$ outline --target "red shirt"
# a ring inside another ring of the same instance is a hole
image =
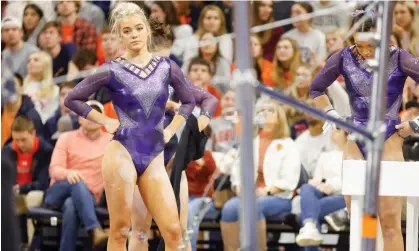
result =
[[[21,152],[16,143],[14,141],[13,144],[13,148],[17,154],[17,171],[16,184],[21,185],[29,184],[32,183],[32,177],[31,168],[32,170],[33,157],[34,153],[38,150],[39,146],[39,140],[36,136],[35,138],[33,147],[31,151],[26,153]]]
[[[211,152],[209,151],[205,151],[203,156],[204,164],[203,166],[198,165],[196,161],[193,161],[189,163],[186,169],[186,173],[188,181],[189,196],[190,195],[198,197],[202,197],[206,187],[211,181],[211,179],[216,169],[216,165]],[[207,195],[210,196],[210,194]]]

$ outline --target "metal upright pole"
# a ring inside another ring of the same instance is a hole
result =
[[[250,5],[250,1],[236,1],[234,4],[234,29],[236,34],[235,43],[236,67],[243,74],[239,78],[236,90],[236,96],[238,100],[238,106],[241,116],[241,124],[242,128],[240,142],[240,165],[241,169],[240,176],[241,180],[240,195],[241,199],[240,204],[240,250],[245,251],[253,251],[258,250],[257,245],[256,201],[255,194],[254,164],[253,157],[253,114],[254,88],[249,81],[245,79],[243,73],[247,70],[252,68],[250,53],[250,22],[251,18]]]
[[[381,160],[385,138],[385,126],[383,122],[386,102],[387,84],[388,77],[386,72],[389,58],[389,46],[388,41],[391,31],[394,2],[386,1],[378,4],[377,28],[376,35],[373,40],[377,43],[375,54],[375,59],[367,63],[374,69],[373,84],[371,94],[370,114],[368,126],[371,132],[376,132],[372,141],[367,140],[367,145],[369,149],[367,156],[366,181],[366,188],[364,200],[364,209],[362,241],[362,247],[361,251],[375,251],[376,240],[377,215],[379,192],[379,187]]]

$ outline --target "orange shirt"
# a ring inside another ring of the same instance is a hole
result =
[[[262,72],[262,76],[261,77],[263,82],[267,85],[272,87],[274,84],[272,80],[272,76],[273,64],[269,61],[265,59],[261,59],[263,60],[259,61],[259,65]]]
[[[65,43],[73,43],[73,39],[74,25],[65,25],[61,24],[62,36],[62,42]]]
[[[104,104],[104,114],[109,117],[114,119],[118,119],[118,117],[115,111],[113,106],[112,101],[107,102],[109,103]]]
[[[218,89],[216,88],[210,84],[206,84],[204,89],[209,93],[214,96],[219,100],[221,100],[221,96],[222,97]],[[213,116],[213,118],[215,118],[221,116],[222,111],[221,108],[220,103],[219,103]]]
[[[10,139],[12,135],[11,128],[13,122],[16,116],[17,112],[12,113],[7,111],[4,108],[3,113],[1,119],[1,148],[3,148],[4,144]]]

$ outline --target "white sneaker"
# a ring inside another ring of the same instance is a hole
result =
[[[306,224],[301,228],[299,233],[296,239],[297,244],[302,247],[309,246],[318,246],[322,243],[323,239],[323,237],[315,226],[310,224]]]

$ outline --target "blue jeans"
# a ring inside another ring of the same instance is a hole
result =
[[[199,230],[199,226],[201,222],[197,222],[196,226],[193,226],[194,220],[194,218],[198,213],[201,209],[203,210],[200,214],[202,213],[204,215],[207,213],[215,213],[217,210],[214,205],[210,197],[198,197],[190,196],[189,198],[188,211],[188,230],[191,229],[193,230],[193,233],[191,237],[191,243],[192,251],[196,251],[197,249],[196,244],[197,246],[197,242]],[[206,199],[210,199],[211,201],[206,207],[202,208],[201,208],[201,203],[203,203]]]
[[[83,181],[78,182],[75,184],[71,184],[66,181],[55,182],[50,188],[47,189],[44,203],[46,207],[61,208],[63,215],[62,232],[60,242],[60,251],[74,251],[76,248],[76,244],[79,226],[81,221],[85,227],[85,230],[88,231],[95,228],[100,227],[100,224],[95,213],[95,199],[92,193],[88,189],[86,185]]]
[[[261,220],[267,217],[273,217],[285,212],[291,212],[291,200],[275,196],[267,196],[263,197],[259,197],[256,201],[258,205],[258,219]],[[234,197],[227,201],[222,210],[221,219],[222,222],[235,222],[239,220],[239,215],[240,201],[239,197]]]
[[[301,188],[300,194],[301,198],[301,220],[303,223],[307,220],[310,220],[316,223],[319,230],[320,230],[320,223],[323,219],[323,218],[329,214],[344,208],[346,207],[345,201],[343,195],[331,195],[329,196],[324,194],[315,187],[308,184],[304,184]],[[318,250],[318,247],[306,247],[305,250],[307,251]]]

